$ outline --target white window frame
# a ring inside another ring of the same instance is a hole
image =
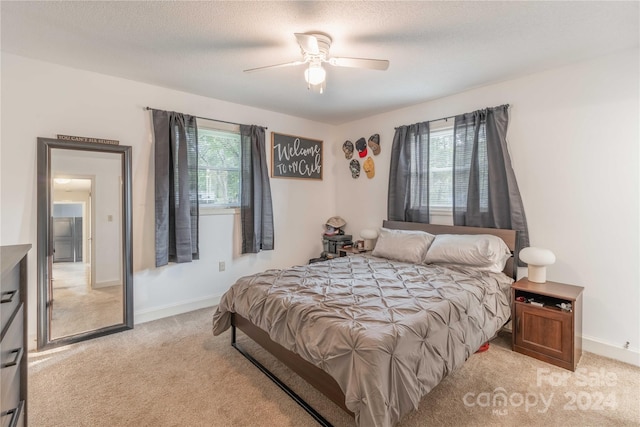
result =
[[[454,119],[443,119],[435,122],[430,122],[429,131],[431,140],[431,133],[434,132],[450,131],[453,135]],[[452,204],[449,206],[440,205],[436,206],[429,205],[429,210],[430,216],[453,216],[453,201]],[[450,169],[450,172],[453,176],[453,165]]]
[[[198,118],[197,123],[198,130],[203,129],[207,130],[231,132],[240,134],[240,127],[238,125]],[[199,204],[199,216],[220,215],[240,215],[240,207],[217,207],[206,206]]]

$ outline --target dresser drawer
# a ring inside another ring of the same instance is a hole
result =
[[[17,407],[20,401],[20,376],[19,371],[13,370],[13,375],[2,376],[1,395],[0,394],[1,404],[0,411],[3,413]],[[5,420],[3,417],[3,423]]]
[[[27,254],[31,247],[30,244],[18,245],[0,246],[0,378],[0,427],[23,427],[28,424],[27,383],[27,345],[25,334],[27,330],[26,308],[27,278]]]
[[[0,287],[0,292],[4,293],[6,291],[15,290],[19,288],[20,284],[20,264],[18,263],[17,265],[3,273],[1,278]]]
[[[6,411],[2,411],[0,414],[0,426],[5,427],[24,427],[24,410],[25,400],[19,402],[17,406],[13,408]]]
[[[21,305],[14,320],[10,325],[1,343],[0,362],[0,397],[2,401],[0,411],[3,412],[17,407],[20,400],[21,388],[20,379],[21,375],[20,369],[23,355],[25,350],[24,347],[23,337],[24,327],[22,319],[23,311],[23,306]]]
[[[0,340],[6,332],[6,328],[21,301],[20,288],[20,276],[19,278],[20,269],[17,265],[16,267],[6,272],[6,274],[2,276],[0,292]]]

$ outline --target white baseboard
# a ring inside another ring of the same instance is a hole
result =
[[[174,304],[135,312],[134,316],[135,324],[141,324],[147,322],[204,308],[212,307],[220,303],[221,295],[215,295],[202,298],[185,301]],[[583,336],[582,342],[583,350],[598,355],[640,367],[640,351],[637,349],[627,349],[615,346],[587,336]],[[33,344],[33,349],[35,346],[36,336],[29,336],[29,344]],[[509,330],[510,323],[505,329]]]
[[[139,324],[192,311],[204,308],[212,307],[220,303],[221,295],[215,295],[202,298],[179,302],[175,304],[143,310],[137,311],[134,314],[134,324]]]
[[[626,349],[622,347],[618,347],[591,337],[585,336],[583,334],[582,341],[582,350],[588,352],[601,356],[616,360],[636,366],[640,366],[640,351],[632,348]],[[504,331],[511,333],[511,320],[503,328]]]
[[[583,334],[582,341],[582,346],[583,350],[592,353],[605,357],[640,367],[640,351],[637,349],[626,349],[622,347],[618,347],[601,341],[594,338],[585,336]]]
[[[213,296],[202,299],[194,300],[160,308],[135,313],[135,323],[137,324],[166,317],[184,313],[202,308],[211,307],[219,304],[221,296]],[[640,367],[640,352],[636,349],[625,349],[621,347],[617,347],[590,337],[583,336],[582,343],[583,350],[592,353],[605,357]],[[509,322],[504,329],[510,332],[511,328],[511,323]]]
[[[155,320],[205,308],[212,307],[219,304],[222,295],[217,295],[180,302],[176,304],[163,306],[145,310],[141,310],[134,313],[134,324],[136,325]],[[28,339],[28,351],[35,351],[37,347],[37,334],[29,334]]]

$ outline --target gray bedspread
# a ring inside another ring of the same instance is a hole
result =
[[[368,256],[352,256],[283,270],[271,270],[239,279],[222,298],[213,318],[213,334],[218,335],[230,327],[231,312],[238,313],[268,333],[271,339],[327,372],[338,382],[346,397],[346,405],[355,415],[356,424],[360,426],[393,426],[406,414],[416,409],[421,399],[448,374],[458,368],[484,343],[493,337],[510,316],[509,290],[512,280],[503,274],[483,272],[470,268],[417,265]]]

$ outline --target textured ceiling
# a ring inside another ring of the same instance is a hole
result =
[[[253,2],[13,2],[1,1],[1,43],[2,51],[292,115],[322,122],[337,124],[460,92],[472,88],[544,70],[639,45],[639,2],[629,2]],[[388,59],[391,65],[387,71],[327,67],[326,91],[322,95],[308,91],[303,78],[303,66],[274,69],[248,74],[243,69],[292,61],[302,58],[293,33],[322,31],[333,38],[331,55]]]

